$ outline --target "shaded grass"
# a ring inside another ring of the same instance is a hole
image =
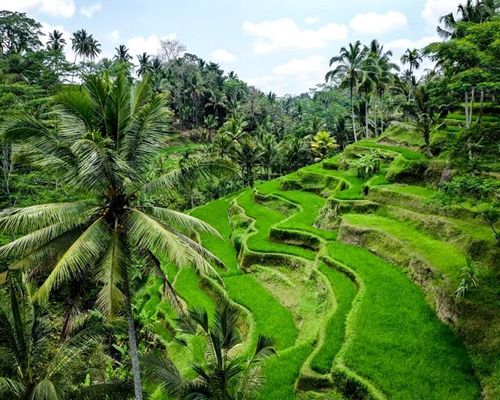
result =
[[[243,305],[251,311],[256,323],[255,341],[258,334],[266,335],[272,338],[276,349],[284,349],[294,344],[298,334],[293,318],[290,312],[274,298],[272,294],[267,290],[251,275],[241,275],[237,276],[225,277],[224,282],[229,296],[236,302]]]
[[[415,228],[409,223],[372,214],[345,214],[343,217],[348,224],[355,225],[375,229],[389,234],[402,241],[409,250],[415,253],[430,264],[453,279],[457,279],[460,272],[460,268],[465,264],[465,256],[456,248],[450,244],[431,238]]]
[[[341,350],[343,362],[350,368],[371,381],[391,399],[437,399],[458,400],[477,399],[479,395],[479,386],[474,376],[467,352],[463,346],[448,327],[441,323],[425,300],[422,291],[408,279],[404,273],[364,249],[335,242],[329,242],[328,249],[330,256],[353,269],[364,283],[366,288],[356,313],[349,320],[352,338]]]
[[[190,308],[201,308],[206,310],[210,318],[212,318],[215,312],[215,304],[213,300],[202,288],[200,278],[192,268],[182,268],[178,273],[175,279],[174,286],[175,289],[178,293],[187,303]]]
[[[296,393],[294,389],[294,385],[300,373],[301,366],[312,351],[312,345],[309,343],[305,343],[281,352],[276,356],[265,362],[263,369],[264,378],[266,383],[255,398],[263,400],[291,400],[296,398]]]
[[[415,151],[410,150],[401,147],[382,144],[369,140],[361,140],[356,143],[356,145],[366,147],[372,148],[376,148],[393,151],[398,153],[408,160],[418,160],[426,158],[422,153]]]
[[[330,372],[336,355],[342,346],[344,340],[346,319],[347,314],[351,308],[352,302],[357,292],[357,288],[350,278],[348,278],[344,273],[323,264],[318,268],[327,278],[331,285],[335,295],[337,305],[334,313],[326,323],[324,342],[319,350],[311,361],[311,369],[322,374],[326,374]]]

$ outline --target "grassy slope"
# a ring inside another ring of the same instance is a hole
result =
[[[402,272],[365,250],[335,242],[328,244],[329,254],[335,259],[353,269],[364,283],[366,291],[358,310],[352,322],[353,338],[344,351],[343,358],[346,365],[362,375],[368,378],[392,399],[476,399],[479,391],[478,383],[471,375],[471,365],[467,354],[450,329],[440,322],[425,301],[422,293]]]

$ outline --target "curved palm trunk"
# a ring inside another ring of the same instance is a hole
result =
[[[131,301],[129,284],[128,275],[125,271],[124,282],[124,286],[125,304],[129,341],[129,348],[131,360],[135,396],[135,400],[143,400],[142,388],[141,381],[139,360],[134,320],[133,319]]]

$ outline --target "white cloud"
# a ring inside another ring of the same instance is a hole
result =
[[[76,7],[73,0],[0,0],[0,9],[23,12],[39,12],[52,17],[63,17],[68,18],[73,16]]]
[[[328,61],[325,57],[318,55],[305,58],[296,58],[274,67],[271,74],[251,78],[246,80],[251,84],[264,91],[273,91],[279,95],[290,94],[295,94],[307,91],[323,81],[325,75],[328,70]]]
[[[451,12],[456,13],[458,5],[464,2],[464,0],[427,0],[424,6],[424,8],[421,14],[422,16],[429,26],[434,27],[438,25],[440,17],[447,14]]]
[[[117,43],[120,41],[121,35],[119,30],[113,30],[113,31],[106,35],[106,37],[109,41],[113,43]]]
[[[168,34],[170,35],[160,37],[155,34],[153,34],[147,37],[141,36],[135,37],[130,39],[126,42],[126,46],[129,50],[130,54],[134,57],[145,52],[151,55],[154,55],[158,53],[160,49],[160,39],[175,39],[176,36],[175,33]]]
[[[92,18],[95,13],[99,12],[102,8],[102,4],[99,2],[96,3],[88,6],[81,6],[80,9],[80,14],[87,17],[88,18]]]
[[[387,13],[383,14],[372,12],[358,14],[351,19],[349,25],[357,34],[371,34],[375,35],[403,29],[407,26],[408,21],[406,15],[400,12],[392,11],[388,11]]]
[[[308,24],[312,25],[313,24],[317,24],[320,20],[321,19],[317,16],[310,16],[305,18],[305,23]]]
[[[220,48],[213,51],[212,51],[210,55],[213,60],[217,62],[226,63],[234,63],[237,61],[237,57],[233,54],[227,50],[225,49]]]
[[[407,48],[412,49],[416,48],[419,49],[424,47],[431,43],[436,42],[442,40],[436,35],[431,36],[426,36],[419,39],[414,40],[408,39],[399,39],[386,43],[385,46],[388,49],[401,49],[406,50]]]
[[[323,48],[329,45],[331,41],[340,40],[346,40],[348,31],[345,26],[332,23],[326,25],[315,30],[301,30],[293,20],[288,18],[284,18],[276,20],[256,23],[248,21],[243,21],[243,30],[257,39],[254,45],[254,52],[260,54],[264,54],[282,50],[305,49],[312,49]]]

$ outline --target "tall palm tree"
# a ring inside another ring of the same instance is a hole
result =
[[[351,109],[351,115],[352,119],[354,140],[357,141],[357,137],[355,120],[354,101],[354,94],[357,93],[359,83],[364,73],[362,69],[367,50],[358,39],[354,44],[350,43],[348,48],[342,47],[340,51],[340,55],[331,58],[329,65],[331,67],[336,64],[338,65],[326,74],[325,79],[327,82],[340,78],[340,84],[349,86]]]
[[[265,133],[259,142],[260,151],[261,153],[261,161],[265,171],[267,179],[271,179],[271,170],[272,166],[276,164],[276,162],[279,158],[280,152],[280,148],[275,136],[270,133]]]
[[[63,33],[55,29],[53,31],[49,33],[49,39],[47,42],[47,48],[52,51],[59,52],[61,52],[66,44],[66,40],[63,37]]]
[[[132,58],[132,57],[129,53],[129,49],[124,45],[122,44],[115,48],[116,52],[114,59],[117,62],[123,62],[128,63]]]
[[[475,3],[471,0],[467,0],[466,2],[458,5],[456,14],[457,18],[451,13],[441,16],[439,21],[444,27],[439,26],[436,28],[437,32],[442,39],[454,38],[458,38],[463,36],[465,32],[460,27],[459,22],[466,22],[481,23],[490,20],[492,16],[494,16],[498,7],[497,0],[476,0]]]
[[[75,53],[75,57],[74,64],[78,56],[82,58],[86,56],[89,36],[85,29],[81,29],[73,33],[72,42],[72,49]]]
[[[214,318],[214,324],[210,327],[207,313],[203,310],[195,310],[190,312],[190,318],[184,322],[184,332],[193,335],[200,328],[207,341],[207,350],[204,361],[195,363],[192,368],[196,375],[195,379],[185,380],[175,365],[169,358],[151,355],[142,359],[147,379],[152,383],[160,386],[171,397],[177,399],[248,400],[255,398],[256,390],[264,383],[261,374],[260,362],[275,354],[271,340],[264,336],[259,336],[253,354],[249,357],[234,356],[231,351],[242,341],[237,327],[238,321],[238,315],[236,310],[225,302],[217,308]]]
[[[150,56],[145,52],[141,53],[143,54],[137,56],[137,58],[139,66],[138,67],[137,74],[140,78],[147,74],[151,73],[152,69],[151,60]]]
[[[49,271],[34,296],[38,301],[46,301],[52,291],[67,282],[83,276],[94,277],[100,289],[95,305],[109,318],[124,311],[127,319],[130,350],[136,400],[142,399],[141,384],[134,321],[132,316],[130,282],[133,254],[141,257],[154,268],[159,264],[158,259],[167,257],[178,266],[191,265],[203,274],[216,274],[210,262],[221,262],[192,238],[192,234],[202,231],[217,234],[215,230],[200,220],[153,203],[151,196],[155,193],[175,193],[178,183],[208,177],[211,168],[222,175],[229,170],[226,164],[204,161],[152,179],[149,170],[167,135],[170,115],[165,97],[154,93],[147,78],[134,87],[123,73],[113,80],[108,76],[86,76],[80,89],[67,89],[54,98],[59,108],[49,124],[27,115],[15,117],[5,129],[4,137],[32,144],[32,148],[26,155],[34,166],[54,173],[63,181],[75,188],[82,198],[72,202],[40,205],[6,210],[0,218],[0,228],[19,237],[0,248],[0,259],[13,261],[9,269]],[[46,264],[46,268],[34,268],[38,263]]]
[[[401,63],[404,65],[409,64],[409,69],[410,75],[414,69],[416,69],[415,70],[419,68],[422,61],[422,57],[419,50],[417,49],[412,49],[414,50],[407,49],[401,57]]]

